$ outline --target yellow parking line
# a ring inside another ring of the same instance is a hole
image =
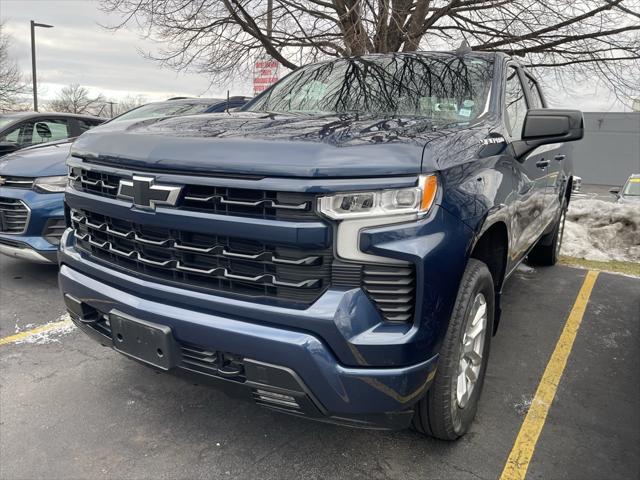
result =
[[[0,346],[3,345],[14,343],[28,339],[28,338],[41,333],[63,329],[69,327],[74,324],[69,320],[64,320],[62,321],[48,323],[44,325],[8,336],[0,339]]]
[[[500,480],[524,480],[538,440],[570,354],[588,302],[599,271],[588,271],[582,286],[542,377],[535,395],[501,475]]]

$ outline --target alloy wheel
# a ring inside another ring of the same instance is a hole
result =
[[[478,293],[475,298],[467,320],[465,332],[462,338],[461,352],[456,380],[456,401],[459,408],[465,408],[469,401],[476,386],[482,366],[482,357],[484,349],[488,317],[486,298],[482,293]]]

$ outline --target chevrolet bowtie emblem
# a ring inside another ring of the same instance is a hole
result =
[[[175,206],[179,196],[182,187],[178,186],[155,184],[155,180],[153,177],[133,176],[132,180],[120,180],[118,192],[118,198],[132,201],[134,206],[140,208],[149,210],[154,210],[157,205],[164,205]]]

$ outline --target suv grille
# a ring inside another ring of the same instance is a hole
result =
[[[11,234],[22,234],[26,229],[29,216],[29,209],[21,200],[4,197],[0,197],[0,232]]]
[[[19,188],[26,189],[31,189],[33,185],[34,179],[33,177],[28,177],[6,176],[0,176],[0,186],[5,187]]]
[[[205,289],[244,295],[283,299],[299,303],[310,304],[322,294],[329,285],[332,250],[303,250],[220,236],[150,227],[94,213],[74,210],[70,214],[78,247],[99,259],[127,270],[172,282],[177,282]]]
[[[185,185],[175,207],[183,210],[200,211],[209,213],[269,219],[294,220],[318,220],[315,211],[315,195],[300,193],[270,191],[266,190],[245,189],[199,185]],[[69,174],[70,184],[77,190],[92,194],[115,199],[118,195],[119,183],[121,179],[131,180],[129,178],[102,172],[89,170],[79,167],[71,167]]]

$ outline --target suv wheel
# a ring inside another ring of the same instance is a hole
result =
[[[413,427],[420,432],[445,440],[454,440],[466,433],[474,419],[483,385],[490,347],[490,342],[493,329],[494,307],[494,289],[492,276],[484,262],[470,258],[461,282],[454,309],[439,357],[437,374],[428,392],[417,404],[413,420]]]
[[[528,255],[528,260],[534,264],[544,266],[552,266],[557,263],[560,253],[566,217],[567,207],[567,203],[566,198],[563,198],[559,216],[552,231],[540,238],[537,243]]]

